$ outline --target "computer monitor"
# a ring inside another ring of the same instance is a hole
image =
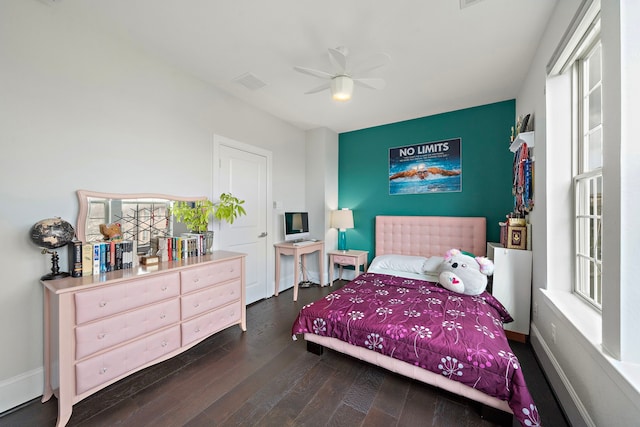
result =
[[[285,241],[296,241],[308,239],[310,237],[308,217],[308,212],[284,212],[284,235]]]

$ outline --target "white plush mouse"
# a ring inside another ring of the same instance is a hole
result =
[[[439,282],[443,287],[452,291],[468,295],[477,295],[482,293],[486,288],[488,280],[487,277],[493,274],[494,266],[491,260],[485,257],[475,257],[468,255],[457,249],[452,249],[446,252],[444,260],[440,265]]]

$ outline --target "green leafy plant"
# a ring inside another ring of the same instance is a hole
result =
[[[232,224],[238,216],[246,215],[246,212],[242,205],[246,202],[237,198],[229,193],[222,193],[220,196],[220,201],[215,204],[215,208],[214,217],[219,220],[223,220],[231,224]]]
[[[229,193],[221,193],[219,202],[215,203],[208,199],[191,202],[176,202],[172,210],[172,214],[175,218],[177,222],[183,222],[192,232],[201,233],[207,231],[209,219],[212,216],[219,220],[232,224],[237,217],[242,215],[246,215],[246,212],[242,205],[245,201],[237,198]]]

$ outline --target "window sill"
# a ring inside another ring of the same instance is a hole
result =
[[[611,356],[602,346],[602,318],[600,314],[577,296],[570,292],[541,289],[542,294],[547,304],[558,318],[565,319],[576,331],[576,338],[583,341],[584,348],[588,350],[588,354],[620,387],[633,401],[637,401],[640,393],[640,364],[619,361]]]

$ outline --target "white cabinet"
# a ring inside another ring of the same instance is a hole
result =
[[[532,250],[509,249],[505,248],[499,243],[488,242],[487,247],[487,255],[494,263],[494,269],[492,285],[492,294],[505,306],[515,321],[504,325],[504,329],[513,333],[506,335],[510,338],[524,341],[529,334],[530,326],[531,288]]]

